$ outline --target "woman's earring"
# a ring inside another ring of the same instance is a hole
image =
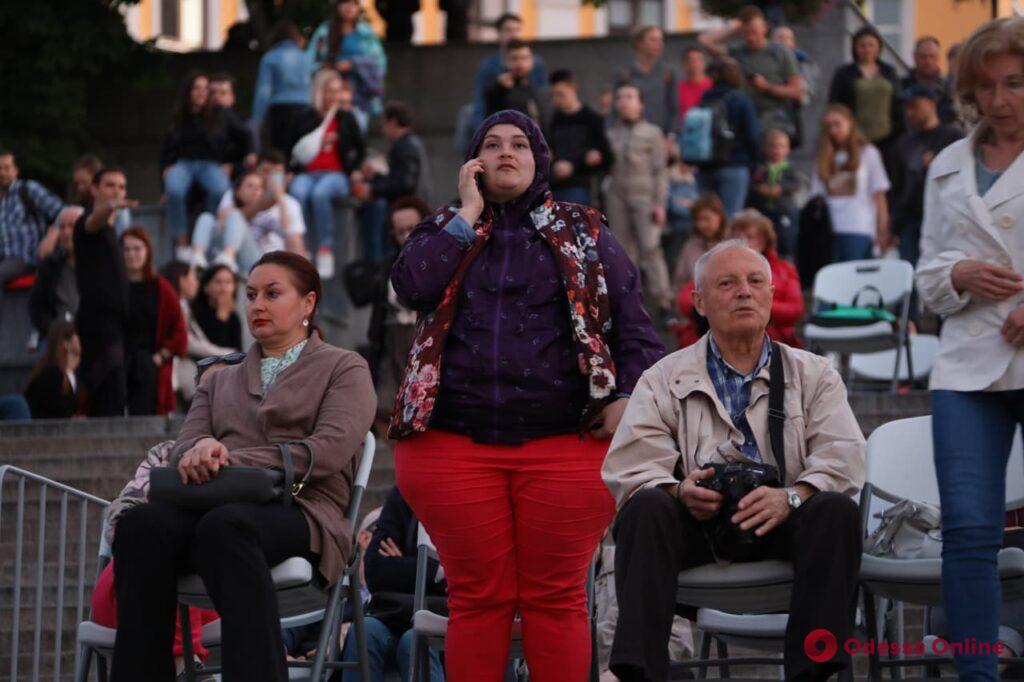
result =
[[[304,327],[308,327],[309,325],[309,321],[308,319],[304,319],[302,323],[302,324]]]

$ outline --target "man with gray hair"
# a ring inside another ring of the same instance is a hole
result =
[[[842,643],[853,629],[861,544],[859,511],[849,496],[861,487],[864,475],[864,438],[849,405],[841,378],[825,358],[770,341],[766,334],[774,291],[767,260],[739,239],[717,245],[697,261],[693,305],[709,321],[710,331],[696,344],[673,353],[645,371],[634,389],[601,471],[620,509],[614,531],[617,548],[615,569],[619,614],[609,669],[623,682],[667,680],[667,646],[675,605],[678,571],[719,560],[785,559],[793,562],[794,584],[784,651],[786,679],[824,679],[850,665],[850,656],[841,648],[828,660],[810,659],[804,641],[813,630],[826,629]],[[712,490],[737,470],[740,484]],[[743,482],[753,478],[764,483],[755,488]]]

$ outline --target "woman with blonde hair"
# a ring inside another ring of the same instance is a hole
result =
[[[810,194],[823,196],[828,207],[833,229],[833,262],[839,262],[872,258],[875,243],[883,253],[889,247],[891,240],[886,193],[891,187],[879,150],[867,141],[850,109],[843,105],[833,104],[827,108],[822,120],[823,133],[819,141],[817,164],[812,180]]]
[[[946,147],[930,164],[926,187],[921,249],[916,280],[923,303],[946,319],[941,332],[940,349],[931,376],[933,444],[942,515],[943,543],[943,589],[949,627],[949,641],[989,644],[954,656],[961,680],[998,680],[996,653],[1001,601],[996,557],[1003,540],[1006,468],[1014,433],[1024,422],[1024,254],[1024,18],[994,20],[979,27],[967,41],[960,54],[955,88],[961,111],[975,127],[969,136]]]
[[[351,111],[351,95],[341,77],[335,70],[325,69],[317,73],[313,81],[312,92],[313,108],[299,124],[300,138],[291,153],[293,166],[299,171],[290,184],[289,192],[303,208],[306,223],[313,225],[316,236],[316,265],[321,278],[330,279],[334,272],[334,201],[350,193],[349,174],[358,169],[365,156],[365,142],[357,121]],[[346,107],[346,94],[350,103]]]

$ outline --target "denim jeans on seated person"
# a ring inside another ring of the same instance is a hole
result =
[[[1024,390],[983,392],[932,391],[934,456],[941,503],[943,536],[942,565],[944,601],[951,645],[973,638],[978,643],[993,644],[997,641],[1000,617],[1001,593],[997,567],[997,554],[1002,545],[1005,510],[1005,483],[1007,476],[1024,476],[1022,470],[1006,472],[1009,454],[1016,427],[1024,425]],[[955,655],[960,680],[998,680],[996,655]]]
[[[348,196],[350,191],[349,182],[344,173],[329,171],[315,171],[308,173],[301,173],[294,177],[287,191],[301,204],[307,225],[312,225],[316,235],[316,247],[334,247],[334,204],[335,200]]]
[[[235,210],[226,216],[222,227],[218,227],[216,218],[211,213],[203,213],[198,218],[193,232],[192,243],[193,248],[202,252],[209,262],[214,254],[218,253],[229,247],[235,249],[236,253],[235,257],[239,273],[246,274],[262,255],[252,235],[250,228],[241,211]]]
[[[167,203],[167,220],[172,239],[187,237],[188,221],[186,202],[189,190],[194,183],[198,183],[204,191],[205,210],[214,214],[224,194],[230,189],[230,182],[217,162],[208,160],[187,160],[181,159],[168,168],[163,180]]]
[[[859,260],[873,259],[873,252],[874,240],[868,235],[837,233],[833,235],[832,262],[837,263]]]
[[[408,628],[400,637],[381,621],[371,616],[366,616],[364,620],[366,628],[366,642],[369,661],[371,682],[384,682],[386,672],[397,670],[402,682],[409,682],[411,678],[411,655],[414,642],[414,631]],[[342,661],[355,661],[359,658],[354,626],[349,628],[342,653]],[[430,660],[430,682],[444,682],[445,676],[437,651],[432,648],[427,650]],[[342,682],[358,682],[359,678],[358,670],[344,670]]]

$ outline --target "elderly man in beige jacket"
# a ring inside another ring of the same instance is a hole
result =
[[[850,659],[841,647],[829,661],[810,661],[803,645],[808,633],[819,628],[830,630],[841,644],[853,626],[861,544],[858,508],[850,497],[862,484],[864,473],[864,439],[850,407],[842,380],[825,358],[769,341],[766,333],[773,293],[769,266],[762,255],[734,239],[715,247],[696,263],[694,305],[708,320],[711,331],[696,344],[671,354],[646,371],[635,388],[604,463],[603,476],[620,508],[615,527],[616,571],[619,617],[609,666],[622,682],[667,680],[667,645],[675,604],[677,572],[716,560],[705,533],[705,522],[718,523],[724,497],[696,483],[713,475],[706,463],[753,462],[774,465],[782,453],[772,452],[768,425],[769,369],[772,353],[780,353],[784,373],[784,487],[758,487],[743,497],[730,521],[760,537],[757,558],[779,558],[793,561],[795,582],[784,651],[787,679],[823,679],[849,665]]]

